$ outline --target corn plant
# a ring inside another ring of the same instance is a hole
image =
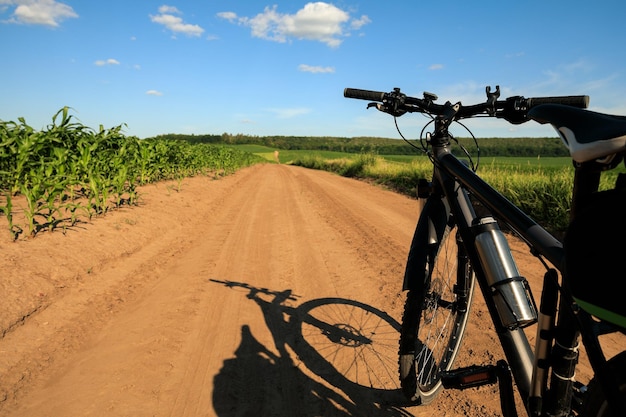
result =
[[[7,220],[9,229],[15,240],[23,229],[14,223],[15,215],[14,196],[21,195],[27,200],[22,211],[29,237],[43,230],[53,231],[58,227],[73,226],[83,215],[90,219],[126,204],[135,204],[137,199],[137,186],[163,180],[177,180],[180,188],[184,177],[202,174],[225,174],[258,161],[245,152],[206,144],[193,145],[186,141],[161,139],[143,140],[122,134],[123,125],[107,129],[101,126],[96,131],[74,120],[68,107],[64,107],[52,117],[52,122],[45,130],[37,131],[27,124],[24,118],[18,118],[18,122],[0,120],[0,211]]]

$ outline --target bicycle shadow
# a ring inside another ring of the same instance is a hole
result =
[[[254,302],[261,308],[266,324],[272,335],[277,355],[256,339],[248,325],[242,326],[240,343],[233,358],[225,360],[223,366],[214,378],[213,406],[219,417],[238,416],[307,417],[320,416],[393,416],[406,417],[412,415],[400,407],[407,405],[397,385],[397,345],[399,324],[384,312],[357,301],[338,298],[313,299],[293,308],[290,303],[298,299],[290,290],[276,291],[251,286],[245,283],[210,279],[211,282],[247,291],[246,297]]]

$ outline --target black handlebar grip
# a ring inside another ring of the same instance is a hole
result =
[[[587,108],[589,105],[589,96],[585,95],[579,96],[566,96],[544,97],[531,98],[527,99],[528,101],[528,108],[543,104],[559,104],[566,105],[579,108]]]
[[[384,102],[384,97],[387,93],[368,90],[355,89],[351,88],[344,88],[344,97],[349,98],[365,100],[371,101]]]

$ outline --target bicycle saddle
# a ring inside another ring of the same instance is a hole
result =
[[[569,106],[556,104],[544,104],[532,108],[528,113],[529,117],[541,124],[550,123],[557,131],[561,139],[569,150],[572,157],[576,162],[584,162],[602,158],[626,150],[626,117],[605,114]]]

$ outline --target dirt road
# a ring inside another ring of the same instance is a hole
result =
[[[404,300],[400,290],[404,261],[419,210],[417,201],[354,180],[292,166],[267,164],[254,166],[217,181],[202,177],[186,179],[181,186],[162,183],[141,188],[141,206],[116,211],[67,231],[50,233],[12,243],[4,235],[0,241],[0,409],[1,416],[273,416],[497,416],[498,397],[495,387],[445,392],[429,407],[406,407],[397,387],[397,331]],[[473,315],[480,317],[470,326],[459,364],[492,363],[502,357],[478,295]],[[536,261],[526,255],[520,270],[535,280],[542,275]],[[373,343],[343,338],[342,331],[361,334]]]

